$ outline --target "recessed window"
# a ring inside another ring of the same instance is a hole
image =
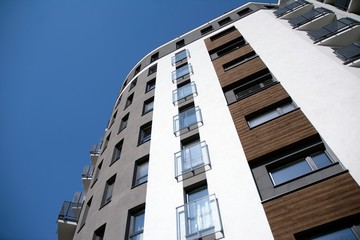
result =
[[[128,239],[131,240],[139,240],[143,239],[144,225],[145,210],[144,209],[140,209],[142,210],[132,211],[129,214],[130,222],[128,232]]]
[[[120,124],[119,131],[120,132],[127,127],[127,125],[129,117],[129,113],[125,115],[122,119]]]
[[[249,8],[244,8],[246,9],[243,9],[236,13],[240,16],[238,17],[242,17],[248,14],[249,13],[253,11]]]
[[[152,111],[153,109],[154,102],[154,98],[153,97],[149,99],[144,102],[143,111],[142,113],[143,115],[147,113]]]
[[[176,43],[176,49],[178,49],[184,46],[185,46],[185,40],[183,39],[177,42]]]
[[[237,29],[233,26],[224,30],[219,33],[216,34],[211,37],[210,36],[210,41],[213,41],[227,35],[232,32],[236,30]]]
[[[227,63],[223,65],[223,68],[225,72],[234,68],[252,59],[258,55],[253,51],[251,52],[246,54]]]
[[[97,181],[99,176],[103,161],[101,161],[95,171],[95,173],[93,179],[94,179],[92,185],[93,186]]]
[[[109,140],[110,140],[111,133],[109,133],[109,134],[106,138],[104,142],[103,150],[104,152],[106,148],[107,148]]]
[[[200,31],[202,35],[204,35],[212,31],[213,30],[213,26],[211,25],[205,28]]]
[[[112,126],[116,119],[117,114],[117,110],[112,117],[109,127],[110,128]]]
[[[94,232],[92,240],[103,240],[104,238],[105,231],[106,225],[105,223],[104,225],[103,225],[100,227]]]
[[[156,53],[151,56],[150,63],[151,61],[151,63],[159,59],[159,52]]]
[[[120,159],[122,150],[123,142],[123,140],[120,141],[120,142],[116,144],[114,150],[112,158],[110,165],[111,165],[115,162]]]
[[[120,95],[120,96],[117,100],[115,106],[115,108],[120,104],[122,95]]]
[[[224,44],[210,51],[209,52],[211,59],[212,60],[216,59],[225,55],[229,53],[238,49],[246,44],[246,43],[245,39],[241,36]]]
[[[229,17],[227,17],[223,19],[218,22],[219,25],[222,26],[226,24],[231,22],[233,20]]]
[[[125,107],[125,109],[132,104],[134,93],[133,93],[127,98],[126,102]]]
[[[139,135],[139,139],[138,143],[139,145],[144,143],[150,140],[151,140],[151,125],[152,123],[150,122],[140,127]]]
[[[137,78],[133,80],[130,84],[129,91],[136,86],[137,82]]]
[[[252,128],[257,126],[261,124],[276,118],[287,113],[297,109],[297,107],[294,102],[288,102],[283,104],[275,106],[274,105],[272,109],[269,109],[264,112],[258,114],[258,115],[251,117],[247,119],[249,127]]]
[[[154,65],[150,67],[149,66],[148,75],[154,74],[153,73],[157,72],[157,64]]]
[[[108,180],[105,185],[105,187],[101,204],[101,208],[110,202],[111,202],[114,186],[115,181],[116,177],[116,174]]]
[[[141,64],[137,66],[134,72],[134,76],[140,72],[141,68]]]
[[[121,89],[123,89],[127,86],[128,80],[129,79],[126,79],[123,84],[123,88]]]
[[[154,89],[156,84],[156,80],[155,78],[151,80],[146,83],[146,92],[148,92]]]
[[[81,223],[80,224],[80,228],[82,228],[85,224],[89,210],[91,205],[92,200],[92,196],[89,201],[86,203],[83,216],[82,217]]]
[[[134,176],[133,186],[136,186],[141,184],[147,182],[148,176],[148,164],[149,166],[148,156],[144,158],[137,161],[136,161],[135,165],[135,169]]]

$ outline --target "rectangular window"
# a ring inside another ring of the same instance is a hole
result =
[[[112,126],[116,119],[117,114],[117,110],[112,117],[111,121],[109,125],[109,128]]]
[[[143,111],[142,113],[143,115],[147,113],[152,111],[153,109],[154,101],[154,97],[151,98],[145,101],[143,107]]]
[[[116,177],[116,174],[108,180],[107,181],[105,185],[105,187],[101,204],[101,208],[110,202],[111,202],[114,186],[115,181]]]
[[[227,17],[223,19],[218,22],[219,25],[222,26],[232,21],[233,20],[229,17]]]
[[[148,176],[148,164],[149,166],[148,156],[140,160],[136,161],[135,166],[135,170],[134,177],[133,186],[136,186],[141,184],[147,182]]]
[[[129,91],[136,86],[137,82],[137,78],[133,80],[130,84]]]
[[[132,104],[134,93],[133,93],[127,98],[126,102],[125,107],[125,109]]]
[[[157,72],[157,64],[154,65],[150,67],[149,66],[148,75],[154,74],[153,73]]]
[[[253,51],[231,61],[223,65],[223,68],[225,72],[234,68],[252,59],[258,55]]]
[[[134,72],[134,76],[140,72],[141,68],[141,64],[137,66]]]
[[[138,146],[139,145],[140,145],[150,140],[151,140],[151,125],[152,123],[150,122],[140,127],[139,136]]]
[[[127,127],[127,125],[129,117],[129,113],[125,115],[122,119],[120,124],[119,131],[120,132]]]
[[[115,108],[119,105],[121,101],[122,95],[118,98],[118,99],[116,103]]]
[[[212,31],[213,30],[213,26],[211,25],[205,28],[200,31],[202,36],[203,35],[204,35]]]
[[[128,236],[130,240],[142,240],[143,238],[144,227],[144,223],[145,211],[142,209],[143,210],[131,213],[130,214],[130,224],[128,232]]]
[[[103,225],[100,227],[94,232],[92,240],[103,240],[104,238],[105,231],[106,225],[105,223],[104,225]]]
[[[246,44],[246,43],[245,39],[241,36],[222,45],[210,51],[209,52],[211,60],[213,60],[223,56],[229,53],[238,49]]]
[[[93,186],[96,182],[98,179],[102,165],[103,161],[103,159],[99,164],[95,171],[94,178],[92,185]]]
[[[80,228],[82,228],[85,224],[89,210],[91,205],[92,200],[92,196],[85,206],[84,213],[82,217],[81,224],[80,223]]]
[[[109,140],[110,140],[111,133],[109,133],[109,134],[106,138],[104,142],[103,150],[104,152],[106,148],[107,148]]]
[[[246,9],[243,9],[236,13],[241,17],[242,17],[246,15],[251,12],[253,11],[249,8],[244,8]]]
[[[185,106],[185,108],[181,109],[178,115],[173,117],[173,124],[174,132],[175,136],[178,136],[186,132],[190,131],[203,125],[201,113],[200,108],[198,107]]]
[[[151,61],[151,63],[159,59],[159,52],[156,53],[151,56],[150,63]]]
[[[151,80],[146,83],[146,92],[148,92],[154,89],[156,84],[156,78],[155,78]]]
[[[112,158],[110,165],[111,165],[115,162],[120,159],[122,150],[123,143],[123,139],[118,143],[116,144],[114,150]]]
[[[221,32],[214,35],[210,37],[210,41],[214,41],[222,37],[227,35],[232,32],[236,30],[237,29],[233,26],[231,27],[226,29],[222,31]]]
[[[184,46],[185,46],[185,40],[183,39],[177,42],[176,43],[176,49],[178,49]]]

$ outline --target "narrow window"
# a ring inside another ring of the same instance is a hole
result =
[[[106,148],[107,148],[109,140],[110,140],[111,133],[109,133],[109,134],[106,138],[104,142],[103,150],[104,152]]]
[[[92,240],[103,240],[104,238],[105,231],[106,225],[105,223],[104,225],[103,225],[100,227],[94,232]]]
[[[150,67],[149,66],[148,75],[150,75],[156,72],[157,70],[157,64],[154,65]]]
[[[144,225],[144,221],[145,213],[144,209],[134,212],[130,212],[129,215],[130,219],[130,223],[128,231],[128,239],[131,240],[139,240],[143,239]]]
[[[148,164],[149,166],[148,156],[147,156],[143,158],[137,161],[136,161],[135,165],[134,178],[133,185],[134,187],[143,183],[147,182],[148,176]]]
[[[134,76],[140,72],[141,68],[141,64],[137,66],[134,72]]]
[[[116,177],[116,174],[108,180],[105,185],[105,187],[101,204],[101,208],[110,202],[111,202],[113,190]]]
[[[156,53],[151,56],[151,60],[150,61],[151,63],[157,60],[158,60],[159,56],[159,52]]]
[[[246,44],[246,43],[245,39],[241,36],[224,44],[210,51],[209,52],[212,61],[213,60],[223,56],[240,48]]]
[[[156,84],[156,79],[155,78],[147,82],[146,87],[146,92],[148,92],[154,89]]]
[[[153,97],[149,99],[144,102],[143,111],[142,113],[143,115],[147,113],[152,111],[153,109],[154,99]]]
[[[133,80],[130,84],[129,91],[136,86],[137,82],[137,78]]]
[[[253,51],[231,61],[223,65],[223,68],[225,72],[234,68],[246,62],[247,61],[252,59],[258,55]]]
[[[110,165],[111,165],[115,162],[120,159],[122,150],[123,143],[123,139],[118,143],[116,144],[114,150],[112,158]]]
[[[117,101],[115,107],[115,108],[119,105],[121,101],[122,96],[121,94]]]
[[[125,106],[125,109],[132,104],[134,93],[132,93],[127,99]]]
[[[200,31],[202,35],[204,35],[212,31],[213,30],[213,26],[211,25],[205,28]]]
[[[95,171],[94,178],[92,185],[93,186],[96,182],[98,179],[102,165],[103,161],[103,159],[99,164]]]
[[[219,25],[222,26],[232,21],[233,20],[229,17],[227,17],[223,19],[218,22]]]
[[[250,8],[244,8],[246,9],[241,10],[238,12],[236,13],[241,17],[242,17],[246,15],[252,11]]]
[[[236,29],[233,25],[233,27],[228,28],[225,30],[219,33],[214,35],[211,37],[210,38],[211,41],[213,41],[227,35],[228,34],[236,30]]]
[[[129,113],[125,115],[122,119],[120,124],[119,131],[120,132],[127,127],[127,125],[129,117]]]
[[[185,40],[183,39],[177,42],[176,43],[176,49],[178,49],[184,46],[185,46]]]
[[[82,217],[81,224],[80,223],[80,228],[82,228],[85,224],[89,210],[91,205],[92,200],[92,196],[85,206],[84,213]]]
[[[109,127],[110,128],[112,126],[116,119],[117,114],[117,110],[112,117]]]
[[[148,123],[140,127],[139,138],[138,145],[139,143],[139,145],[144,143],[150,140],[151,140],[151,122]]]

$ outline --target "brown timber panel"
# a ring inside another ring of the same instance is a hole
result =
[[[255,111],[263,108],[286,98],[289,96],[279,83],[274,86],[251,96],[243,100],[230,105],[229,108],[236,128],[245,153],[249,162],[260,157],[310,137],[317,135],[317,132],[300,109],[293,111],[254,128],[250,129],[247,123],[245,116]]]
[[[349,173],[345,173],[332,178],[292,193],[270,201],[263,204],[270,225],[275,239],[278,240],[293,240],[295,233],[299,232],[349,216],[360,212],[360,189],[358,185],[353,179]]]
[[[204,40],[208,51],[210,51],[228,42],[241,36],[240,32],[237,30],[235,30],[230,33],[223,36],[213,41],[210,40],[210,38],[208,38]]]

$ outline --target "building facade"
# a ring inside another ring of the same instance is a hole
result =
[[[247,3],[155,49],[138,62],[127,76],[115,102],[102,143],[92,148],[90,165],[83,172],[84,196],[77,195],[72,202],[64,204],[58,219],[58,239],[175,239],[179,240],[242,239],[341,239],[360,239],[360,146],[360,110],[360,2],[356,0],[297,0],[277,4]]]

